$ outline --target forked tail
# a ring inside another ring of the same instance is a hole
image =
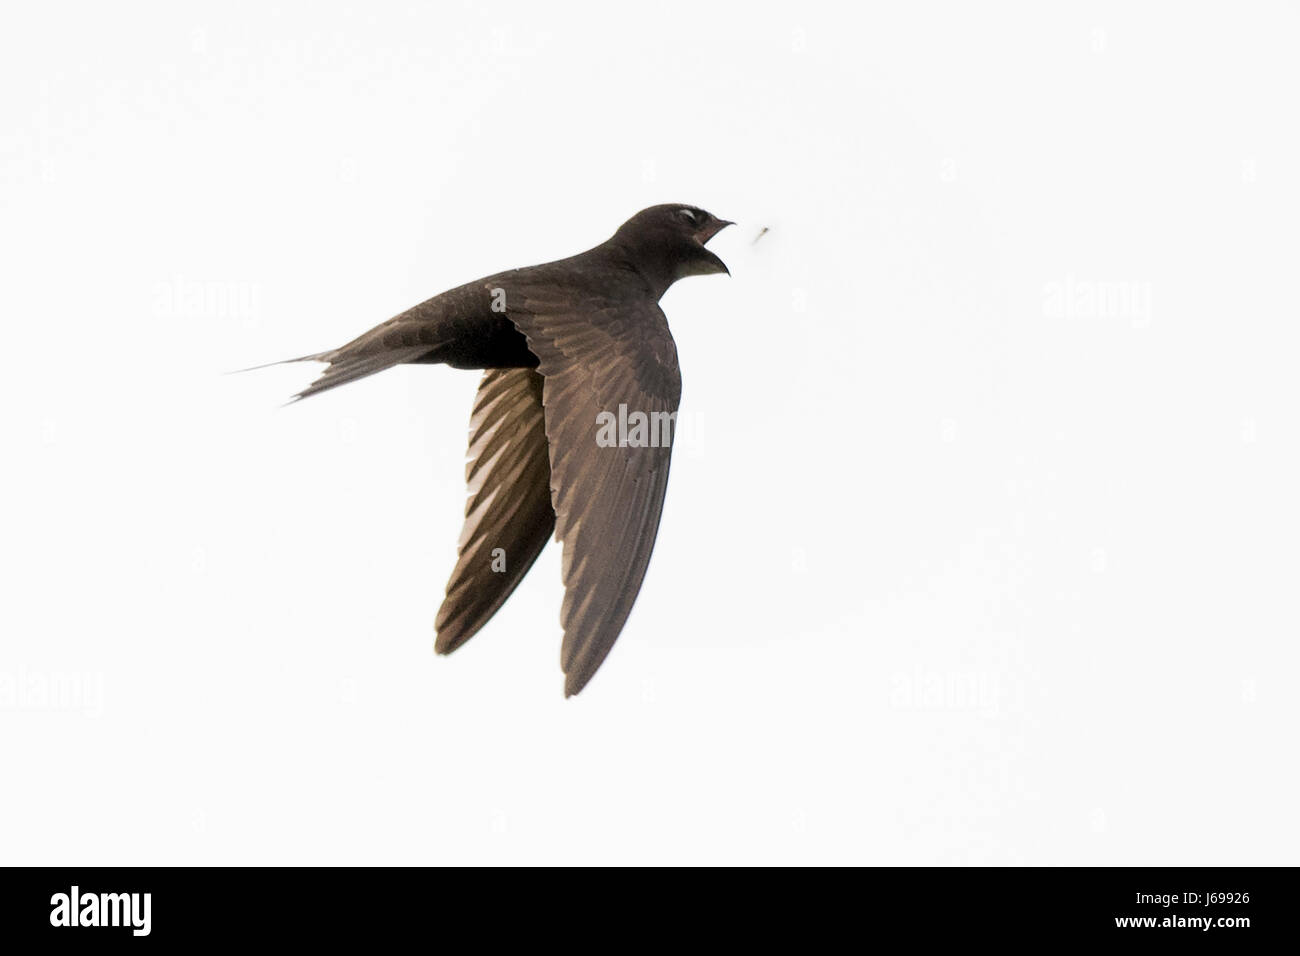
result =
[[[313,361],[327,363],[328,367],[307,388],[293,396],[287,404],[292,404],[305,398],[370,375],[396,365],[401,364],[429,351],[427,344],[410,347],[369,352],[350,351],[348,347],[260,365],[237,371],[251,371],[286,364]]]

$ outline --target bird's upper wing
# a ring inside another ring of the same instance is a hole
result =
[[[562,666],[566,676],[566,697],[580,691],[606,657],[622,628],[639,591],[656,538],[669,472],[671,445],[681,388],[676,349],[661,308],[646,298],[624,303],[607,297],[565,295],[545,285],[506,285],[506,308],[540,362],[546,435],[549,445],[551,498],[556,516],[556,536],[563,544],[562,567],[566,592],[562,609]],[[618,430],[603,413],[628,423],[625,443],[618,442]],[[644,416],[645,427],[637,431],[638,416]]]
[[[497,369],[485,371],[477,395],[471,419],[466,479],[469,487],[464,528],[459,542],[458,559],[447,586],[445,599],[436,618],[436,651],[449,654],[476,633],[510,595],[533,564],[555,526],[549,486],[548,444],[543,421],[543,378],[531,369]]]

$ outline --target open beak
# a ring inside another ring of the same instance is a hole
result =
[[[733,222],[714,218],[695,234],[696,239],[700,244],[705,244],[719,232],[726,227],[734,224]]]
[[[727,226],[735,224],[730,221],[712,218],[701,229],[696,232],[694,237],[701,247]],[[702,249],[702,255],[710,265],[707,271],[724,273],[730,276],[730,271],[722,260],[710,250]]]

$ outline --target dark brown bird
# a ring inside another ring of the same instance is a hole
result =
[[[728,272],[725,264],[703,245],[729,223],[691,205],[665,204],[641,210],[599,246],[564,260],[500,273],[444,292],[379,325],[341,348],[289,361],[325,361],[329,366],[295,401],[403,363],[442,363],[453,367],[485,369],[471,418],[467,475],[469,494],[458,559],[436,619],[436,651],[449,654],[475,634],[502,605],[531,567],[553,530],[563,547],[562,664],[566,697],[580,692],[609,653],[637,597],[656,538],[666,488],[681,385],[675,344],[658,301],[674,282],[686,276]]]

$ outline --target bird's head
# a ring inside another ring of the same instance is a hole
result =
[[[661,285],[660,294],[677,279],[689,276],[730,272],[722,260],[704,246],[712,237],[732,222],[718,218],[700,208],[683,204],[663,204],[643,209],[622,225],[611,240],[627,252],[641,271]]]

